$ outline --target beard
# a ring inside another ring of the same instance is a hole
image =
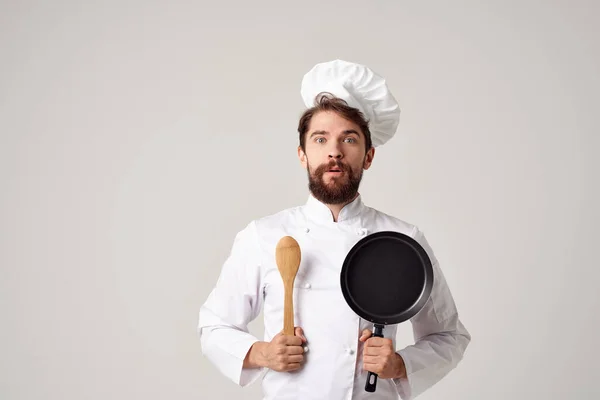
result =
[[[331,160],[328,164],[321,164],[311,175],[309,166],[307,163],[307,170],[309,182],[309,189],[315,198],[326,204],[342,204],[347,203],[354,199],[358,191],[362,177],[362,170],[357,174],[347,165],[335,160]],[[331,177],[329,183],[325,183],[324,178],[324,174],[329,170],[336,167],[344,173],[341,176]]]

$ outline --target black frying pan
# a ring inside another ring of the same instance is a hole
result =
[[[382,337],[384,325],[400,323],[410,319],[420,311],[430,296],[433,284],[433,273],[431,260],[421,245],[411,237],[398,232],[384,231],[368,235],[356,243],[346,256],[341,272],[341,290],[346,301],[352,310],[360,317],[374,323],[373,336]],[[378,375],[369,371],[364,389],[369,392],[375,392]]]

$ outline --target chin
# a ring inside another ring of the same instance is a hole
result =
[[[336,187],[341,185],[342,184],[338,181],[334,179],[332,180],[324,181],[324,184],[329,187]]]
[[[329,178],[323,177],[322,181],[323,180],[326,183],[331,183],[342,182],[347,181],[347,178],[345,174],[344,175],[335,177],[327,177]]]

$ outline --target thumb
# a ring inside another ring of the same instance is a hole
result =
[[[296,327],[295,330],[294,335],[302,338],[303,342],[307,343],[305,342],[307,342],[306,336],[305,338],[303,330],[301,327]]]
[[[363,342],[367,340],[368,338],[372,336],[372,334],[371,330],[367,329],[363,330],[361,335],[359,339],[359,341]]]

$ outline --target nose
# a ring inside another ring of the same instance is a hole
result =
[[[332,159],[340,159],[344,156],[343,155],[338,145],[336,143],[333,147],[332,145],[329,151],[329,158]]]

